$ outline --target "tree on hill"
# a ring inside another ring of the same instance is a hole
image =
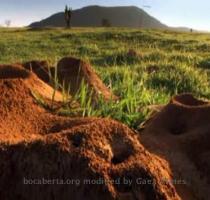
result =
[[[69,28],[71,27],[71,23],[72,13],[72,9],[66,5],[65,9],[65,13],[64,11],[65,15],[66,27]]]
[[[111,22],[107,19],[102,19],[101,25],[104,27],[111,27]]]
[[[5,24],[8,28],[11,24],[11,20],[5,20]]]

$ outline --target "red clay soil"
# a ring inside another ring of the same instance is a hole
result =
[[[18,65],[0,65],[0,128],[1,142],[18,142],[24,139],[32,138],[37,136],[36,132],[40,134],[45,134],[52,130],[53,132],[53,127],[60,126],[67,120],[65,118],[54,117],[39,106],[37,104],[32,94],[37,94],[45,100],[50,100],[52,97],[53,89],[39,79],[38,79],[36,75],[26,70],[22,67]],[[62,95],[58,92],[56,92],[55,99],[57,101],[62,101]],[[72,121],[75,123],[75,120]]]
[[[185,182],[185,184],[177,184],[176,187],[177,191],[183,199],[195,199],[202,200],[200,199],[210,200],[210,194],[210,151],[210,102],[206,102],[198,100],[188,93],[174,97],[163,109],[150,119],[145,128],[141,133],[141,142],[149,151],[161,157],[169,162],[170,166],[176,180],[181,180]]]
[[[0,65],[0,79],[22,79],[27,86],[30,87],[31,92],[35,93],[39,93],[44,99],[48,99],[48,100],[52,99],[52,95],[54,91],[54,89],[37,77],[35,74],[28,70],[24,69],[22,65],[18,64],[14,64],[16,65]],[[63,98],[61,93],[57,91],[55,93],[55,101],[62,101]]]
[[[70,86],[71,95],[72,94],[78,93],[77,92],[81,85],[82,81],[84,81],[87,85],[89,89],[89,90],[93,92],[92,96],[95,100],[101,96],[104,100],[116,100],[117,98],[104,84],[91,66],[91,65],[85,62],[80,59],[78,59],[71,57],[65,57],[60,60],[57,65],[58,78],[61,84],[63,81],[68,89],[69,84]]]
[[[35,89],[35,81],[39,85],[40,81],[35,75],[19,66],[0,66],[0,179],[0,199],[5,200],[12,200],[17,199],[24,200],[28,199],[35,200],[49,199],[60,200],[72,199],[77,200],[94,200],[98,199],[111,200],[141,200],[180,200],[173,184],[167,181],[172,179],[172,174],[169,166],[167,162],[157,156],[150,153],[141,145],[136,136],[128,127],[110,119],[80,118],[75,118],[59,117],[38,106],[30,91]],[[133,180],[131,185],[123,183],[123,180]],[[36,92],[41,92],[37,85]],[[105,185],[103,181],[107,181]]]

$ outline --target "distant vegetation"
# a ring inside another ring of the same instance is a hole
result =
[[[111,22],[107,19],[102,19],[102,26],[105,27],[111,27]]]
[[[85,104],[88,95],[82,90],[82,95],[77,96],[78,101],[82,102],[83,111],[84,116],[102,116],[114,118],[134,127],[147,118],[149,112],[148,105],[163,104],[167,103],[170,97],[178,93],[190,92],[199,97],[210,99],[210,35],[197,33],[184,33],[168,31],[129,29],[104,28],[86,29],[81,28],[72,30],[62,29],[35,30],[19,29],[0,29],[0,63],[14,63],[37,59],[38,60],[47,60],[51,65],[55,65],[60,58],[69,55],[82,58],[90,62],[100,76],[103,81],[121,100],[117,103],[110,102],[106,104],[103,101],[99,102],[97,109]],[[62,112],[66,114],[72,114],[68,108]]]
[[[10,27],[11,24],[11,20],[5,20],[5,23],[6,27]]]

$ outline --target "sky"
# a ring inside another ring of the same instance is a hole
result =
[[[6,20],[11,20],[11,26],[26,26],[35,21],[39,21],[57,12],[63,11],[65,5],[67,4],[73,9],[77,9],[85,6],[92,5],[115,6],[119,6],[134,5],[144,9],[147,12],[159,20],[163,23],[172,26],[187,27],[195,29],[202,30],[210,31],[210,0],[148,0],[0,0],[0,25],[4,25]],[[150,8],[143,6],[149,4]]]

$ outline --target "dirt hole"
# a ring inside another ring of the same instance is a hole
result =
[[[85,139],[84,134],[82,133],[77,133],[73,135],[72,135],[70,139],[71,139],[72,143],[73,146],[77,148],[81,146],[83,143]]]
[[[121,136],[115,136],[117,137],[113,137],[113,140],[111,146],[113,154],[113,156],[111,160],[112,164],[116,165],[122,163],[130,157],[134,152],[134,150],[131,142],[127,140],[126,140]]]
[[[187,128],[185,123],[183,122],[179,122],[177,123],[176,124],[176,125],[170,128],[170,132],[174,135],[181,135],[185,133]]]
[[[125,150],[124,152],[120,152],[120,153],[113,156],[111,162],[113,163],[111,164],[117,165],[115,164],[119,164],[126,160],[130,157],[131,153],[132,152],[127,151],[127,153]]]

